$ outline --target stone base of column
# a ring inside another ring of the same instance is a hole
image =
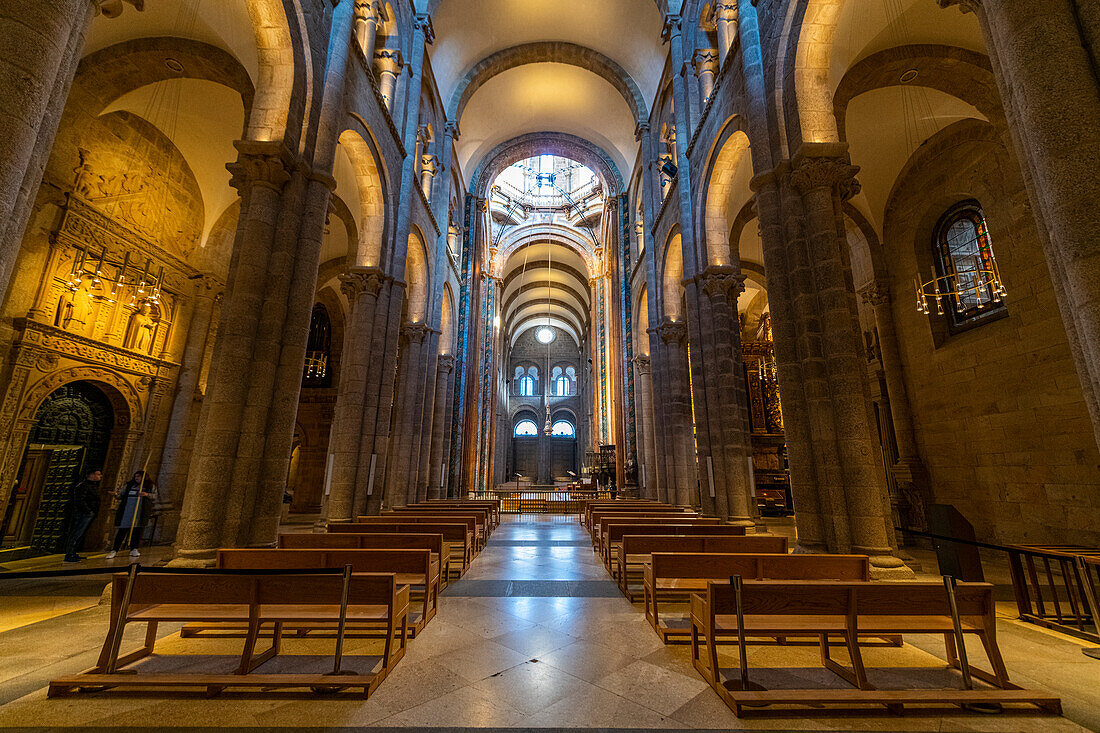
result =
[[[737,517],[731,516],[727,521],[727,525],[738,526],[742,526],[747,528],[751,527],[755,528],[757,525],[756,521],[750,517],[745,516]]]
[[[211,568],[215,566],[216,562],[216,550],[207,550],[205,551],[185,551],[177,552],[176,556],[166,564],[167,567],[174,568]]]
[[[910,568],[898,557],[888,553],[892,552],[887,548],[862,548],[853,546],[851,552],[855,554],[864,554],[869,555],[871,580],[909,580],[917,578],[915,572]]]

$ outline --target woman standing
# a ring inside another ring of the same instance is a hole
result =
[[[115,496],[120,500],[115,515],[115,535],[111,551],[106,555],[106,559],[113,559],[129,537],[130,556],[135,558],[141,556],[137,548],[144,530],[144,525],[155,503],[156,487],[152,479],[147,476],[143,470],[138,470],[133,476]]]

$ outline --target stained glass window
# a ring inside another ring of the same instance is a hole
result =
[[[330,353],[331,347],[331,325],[327,310],[323,304],[316,303],[311,314],[310,330],[308,338],[305,364],[302,385],[306,387],[331,387]]]
[[[955,206],[942,218],[936,231],[935,253],[937,275],[946,279],[947,288],[955,290],[957,294],[944,304],[954,324],[962,324],[997,308],[1003,307],[1003,301],[997,291],[997,285],[994,281],[997,270],[992,244],[984,214],[977,201],[968,201]]]

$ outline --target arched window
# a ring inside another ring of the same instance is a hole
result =
[[[331,387],[330,353],[331,349],[331,325],[327,310],[323,304],[317,303],[312,310],[302,387]]]
[[[526,375],[521,377],[519,381],[518,393],[522,396],[535,396],[535,380],[530,376]]]
[[[937,275],[946,279],[947,286],[959,293],[944,303],[954,325],[961,325],[1003,306],[1002,294],[999,290],[999,278],[991,240],[983,212],[977,201],[967,201],[957,205],[945,214],[937,227],[934,247]]]
[[[538,433],[538,428],[534,421],[530,419],[523,419],[515,425],[514,432],[514,437],[537,437]]]
[[[575,429],[572,424],[565,420],[558,420],[551,425],[551,437],[575,437]]]
[[[558,396],[569,396],[571,393],[569,378],[564,375],[560,375],[555,381],[555,391]]]

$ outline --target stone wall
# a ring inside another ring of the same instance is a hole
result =
[[[952,125],[922,147],[903,172],[889,202],[884,223],[886,256],[894,289],[893,310],[921,456],[929,471],[934,500],[955,505],[975,526],[980,539],[998,542],[1100,542],[1096,518],[1100,512],[1100,461],[1089,418],[1018,165],[991,126],[973,121]],[[973,198],[982,204],[1008,296],[1007,317],[950,335],[936,317],[918,314],[911,294],[918,263],[922,272],[929,272],[933,231],[939,218],[956,202]]]

